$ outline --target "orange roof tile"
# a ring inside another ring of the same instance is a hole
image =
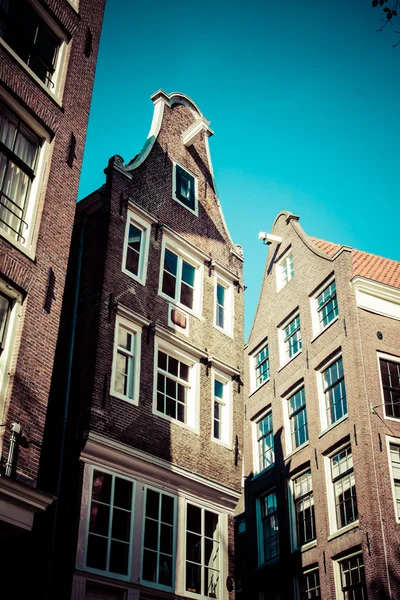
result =
[[[374,280],[378,282],[396,287],[400,287],[400,262],[355,249],[352,249],[352,266],[354,275],[359,275]],[[310,237],[311,241],[321,250],[332,257],[341,247],[341,245]]]

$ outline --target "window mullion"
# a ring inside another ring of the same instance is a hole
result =
[[[106,562],[106,568],[109,573],[110,554],[111,552],[112,527],[113,518],[114,502],[115,477],[115,476],[112,474],[111,486],[110,509],[108,535],[107,553]]]

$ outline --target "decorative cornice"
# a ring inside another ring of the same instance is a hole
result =
[[[54,501],[55,497],[42,491],[20,482],[5,476],[0,476],[0,520],[4,520],[24,529],[30,530],[32,527],[34,514],[39,511],[43,511]]]
[[[165,460],[91,431],[88,434],[85,446],[81,453],[81,460],[98,467],[106,468],[133,478],[138,478],[176,493],[178,491],[186,495],[208,501],[226,512],[233,512],[240,497],[240,493],[232,489],[194,473]]]
[[[356,291],[360,291],[372,296],[400,305],[400,289],[389,285],[385,284],[357,275],[351,280]]]
[[[190,126],[189,126],[187,130],[181,135],[183,144],[187,147],[191,145],[200,138],[202,134],[210,137],[214,133],[209,127],[210,122],[203,117],[201,117]]]

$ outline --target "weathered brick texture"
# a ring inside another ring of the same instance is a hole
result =
[[[336,598],[334,568],[338,558],[356,549],[362,549],[369,599],[388,598],[387,566],[389,571],[392,597],[400,596],[398,556],[399,528],[395,518],[385,435],[400,436],[400,423],[383,419],[380,377],[377,356],[379,350],[399,357],[399,321],[357,308],[354,288],[351,282],[353,276],[351,250],[345,247],[333,258],[320,251],[310,240],[291,213],[281,213],[275,222],[272,233],[282,237],[282,245],[272,244],[269,248],[259,305],[246,349],[245,368],[246,393],[245,436],[246,511],[248,550],[248,597],[255,598],[258,591],[269,591],[269,581],[276,580],[282,598],[293,598],[293,578],[301,576],[302,569],[318,564],[322,598]],[[328,515],[327,493],[328,465],[325,458],[347,441],[351,444],[360,525],[338,535],[330,535]],[[295,474],[311,467],[316,521],[316,545],[292,553],[290,545],[288,482]],[[317,376],[325,360],[340,350],[342,355],[349,416],[322,434]],[[257,498],[273,488],[277,492],[281,548],[279,562],[258,568],[256,513]],[[283,403],[289,389],[300,381],[304,382],[308,423],[309,443],[288,455],[285,442]],[[275,466],[254,477],[253,424],[269,406],[272,410],[275,442]],[[339,317],[317,336],[313,335],[310,299],[321,284],[333,273],[336,280]],[[280,324],[298,308],[301,322],[302,351],[285,366],[281,367],[279,356],[278,331]],[[270,358],[270,379],[253,393],[250,388],[251,364],[249,358],[260,342],[268,338]],[[292,249],[294,277],[277,293],[275,263],[289,245]],[[376,415],[371,413],[370,404],[380,406]],[[383,339],[379,342],[376,331],[383,332]],[[278,578],[281,572],[288,574],[284,581]]]

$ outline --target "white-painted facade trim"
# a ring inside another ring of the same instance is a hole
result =
[[[240,493],[232,489],[198,475],[170,462],[127,445],[90,431],[85,446],[81,453],[80,459],[84,462],[100,468],[105,468],[117,474],[140,480],[149,485],[174,493],[178,490],[188,498],[197,501],[201,498],[202,504],[226,513],[232,514],[240,497]]]
[[[356,301],[358,307],[373,313],[395,319],[400,321],[400,289],[359,276],[355,276],[352,280],[355,293]]]

